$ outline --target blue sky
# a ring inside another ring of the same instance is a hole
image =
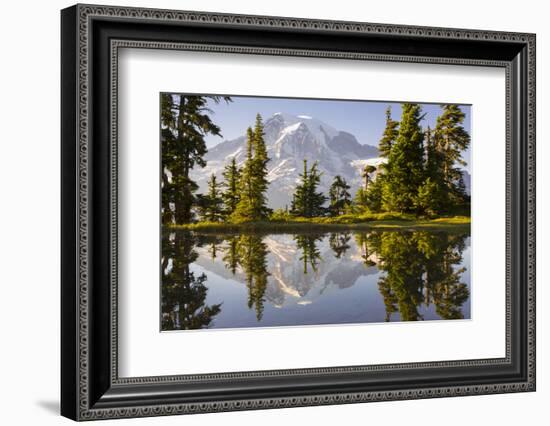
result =
[[[400,120],[401,110],[400,103],[363,101],[330,100],[285,98],[251,97],[232,96],[233,102],[227,104],[223,101],[217,104],[209,100],[209,106],[213,112],[212,119],[221,129],[223,138],[211,136],[206,137],[207,146],[211,147],[225,140],[230,140],[245,134],[246,128],[253,125],[257,113],[261,114],[265,121],[276,112],[281,112],[296,115],[308,115],[320,120],[337,129],[353,134],[361,144],[366,144],[377,146],[385,125],[385,111],[388,105],[392,105],[392,119]],[[437,116],[442,112],[439,104],[421,104],[423,111],[426,114],[422,124],[425,129],[428,125],[434,127]],[[460,106],[465,114],[464,128],[471,134],[471,106],[467,105]],[[471,147],[463,153],[469,169]]]

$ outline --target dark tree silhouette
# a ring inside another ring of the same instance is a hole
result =
[[[162,269],[162,330],[179,330],[209,328],[214,318],[221,310],[221,304],[206,305],[206,300],[208,289],[206,285],[207,275],[203,273],[197,276],[190,268],[190,264],[196,260],[198,255],[194,248],[197,241],[189,232],[164,232],[162,243],[163,247],[161,263]]]
[[[226,240],[226,244],[224,248],[224,252],[223,259],[225,266],[234,276],[238,268],[239,263],[239,246],[238,248],[239,236],[231,236]]]
[[[325,214],[325,209],[323,206],[327,199],[321,192],[318,192],[318,187],[320,183],[321,174],[318,170],[316,161],[308,170],[307,164],[307,160],[304,160],[303,165],[303,172],[300,176],[300,182],[297,186],[293,195],[293,199],[291,205],[291,214],[296,216],[309,217],[321,216]]]
[[[372,257],[377,259],[376,265],[384,273],[379,280],[378,284],[386,309],[386,321],[390,320],[391,315],[398,312],[402,321],[419,320],[423,319],[417,309],[422,305],[434,305],[436,314],[443,319],[456,319],[463,318],[462,307],[469,297],[469,291],[467,285],[461,281],[465,268],[460,267],[466,234],[455,234],[443,232],[409,231],[390,231],[382,232],[376,231],[370,233],[357,235],[356,240],[363,250],[363,257],[367,266],[373,266]]]
[[[219,102],[223,100],[230,102],[231,97],[209,96],[191,96],[162,93],[161,98],[161,134],[162,156],[162,224],[180,224],[192,222],[193,217],[192,209],[196,200],[194,194],[198,188],[197,184],[190,178],[190,171],[196,165],[203,167],[207,164],[203,158],[207,151],[205,137],[209,134],[221,136],[221,130],[211,119],[209,115],[208,101]]]
[[[336,258],[339,259],[344,256],[346,252],[350,247],[349,243],[351,236],[349,232],[343,232],[339,233],[331,233],[329,237],[329,242],[330,246],[333,251]]]
[[[261,321],[263,314],[265,298],[264,297],[267,286],[267,279],[269,275],[267,268],[267,262],[266,258],[268,253],[267,246],[263,243],[262,236],[253,234],[245,234],[240,236],[237,245],[237,251],[239,259],[239,263],[245,275],[245,279],[248,291],[248,305],[249,309],[255,308],[257,321]]]
[[[349,192],[350,187],[347,183],[345,179],[338,175],[334,179],[330,187],[329,192],[329,211],[331,216],[336,216],[340,215],[344,213],[348,210],[351,205],[351,196]]]
[[[308,265],[313,271],[317,271],[317,267],[322,258],[320,252],[317,247],[317,242],[322,240],[323,236],[322,234],[299,234],[294,236],[294,240],[296,243],[297,247],[301,252],[300,260],[303,261],[303,273],[306,274],[308,273]]]

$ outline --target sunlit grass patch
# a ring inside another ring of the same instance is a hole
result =
[[[441,229],[466,228],[470,226],[470,218],[465,216],[456,216],[433,218],[417,218],[413,215],[398,213],[370,213],[359,215],[343,215],[335,217],[318,217],[314,218],[296,217],[266,221],[232,223],[228,222],[202,222],[180,225],[169,225],[168,228],[175,229],[183,229],[191,231],[228,233],[249,232],[271,232],[314,231],[325,231],[349,229],[373,229],[377,228],[392,229],[413,229],[420,228]]]

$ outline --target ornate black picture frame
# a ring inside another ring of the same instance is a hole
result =
[[[61,414],[75,420],[86,420],[377,401],[529,391],[535,391],[535,34],[345,22],[83,5],[76,5],[61,11],[62,96],[62,264],[61,303],[62,337]],[[349,59],[502,67],[506,72],[506,196],[506,354],[505,358],[404,364],[371,365],[177,376],[122,378],[118,377],[117,329],[117,52],[120,47],[171,49]]]

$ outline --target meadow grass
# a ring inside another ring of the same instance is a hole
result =
[[[455,216],[431,218],[418,218],[413,215],[397,213],[369,213],[360,215],[343,215],[335,217],[318,217],[314,218],[296,217],[266,221],[234,223],[222,222],[202,222],[180,225],[168,225],[167,228],[203,232],[229,233],[248,232],[289,232],[296,231],[305,232],[349,230],[388,229],[409,229],[456,230],[462,231],[470,228],[470,217],[464,216]]]

